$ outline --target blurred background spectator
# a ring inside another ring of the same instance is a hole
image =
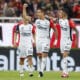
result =
[[[16,16],[15,9],[14,7],[13,9],[14,6],[12,1],[8,2],[10,3],[5,3],[3,7],[3,16],[10,17]]]
[[[78,2],[79,1],[75,2],[74,6],[73,7],[73,13],[75,18],[80,18],[80,1]]]
[[[44,8],[46,10],[46,14],[47,13],[51,16],[56,17],[56,13],[58,9],[63,8],[65,9],[70,18],[80,18],[80,0],[0,0],[0,16],[12,17],[16,16],[14,17],[20,17],[22,13],[22,7],[23,3],[26,3],[24,2],[28,3],[28,11],[27,11],[29,15],[32,15],[30,16],[35,17],[35,15],[37,8]]]

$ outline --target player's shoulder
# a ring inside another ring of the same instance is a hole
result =
[[[64,22],[69,23],[69,19],[65,19],[64,21],[63,19],[63,24]]]
[[[19,24],[19,27],[24,26],[23,22],[22,24]]]
[[[58,22],[63,22],[65,20],[61,19],[57,19]]]
[[[48,22],[50,22],[50,19],[46,19],[45,17],[45,21]]]
[[[30,23],[26,25],[31,26],[33,25]]]
[[[23,24],[23,21],[20,21],[16,24],[20,25]]]
[[[50,24],[50,20],[48,19],[46,19],[44,20],[46,24]]]
[[[40,19],[36,19],[35,22],[35,23],[39,23],[40,21]]]
[[[23,21],[19,21],[16,25],[17,26],[19,26],[23,25]]]

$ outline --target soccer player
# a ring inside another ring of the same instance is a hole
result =
[[[38,61],[37,59],[38,63],[39,73],[39,77],[43,77],[43,73],[46,66],[46,62],[48,54],[50,47],[50,28],[52,28],[56,34],[56,36],[55,45],[57,42],[57,35],[58,33],[56,28],[55,28],[53,20],[49,20],[45,18],[45,10],[41,9],[38,9],[36,13],[36,14],[38,18],[35,22],[36,29],[35,33],[36,37],[36,50],[38,58],[37,57]]]
[[[49,35],[50,31],[50,27],[51,28],[55,31],[56,36],[55,45],[57,42],[57,34],[58,34],[57,30],[54,25],[53,20],[47,20],[45,17],[45,11],[42,9],[38,9],[36,13],[36,14],[38,18],[35,22],[35,24],[34,24],[36,28],[35,29],[35,38],[36,52],[38,56],[38,61],[39,73],[39,77],[43,77],[44,67],[45,69],[46,64],[46,60],[48,55],[50,44],[50,33]],[[26,17],[26,9],[25,7],[25,12],[24,16]]]
[[[28,66],[30,74],[29,75],[29,76],[33,76],[33,73],[32,73],[34,69],[32,60],[33,52],[32,38],[33,36],[34,38],[34,31],[35,33],[34,26],[28,22],[31,20],[31,17],[27,15],[26,16],[26,17],[23,16],[23,24],[20,25],[16,27],[16,33],[14,37],[14,47],[17,47],[16,42],[16,41],[17,34],[20,34],[20,39],[18,48],[19,52],[20,60],[20,77],[23,77],[24,75],[23,66],[24,68],[24,61],[27,57],[28,62]],[[24,13],[25,7],[28,5],[23,5],[23,15],[26,13]]]
[[[62,72],[61,76],[65,78],[69,76],[68,69],[67,65],[68,67],[68,63],[67,58],[69,53],[70,53],[72,41],[71,34],[72,29],[75,30],[77,37],[78,35],[78,34],[77,30],[75,26],[75,23],[70,19],[68,19],[68,16],[65,10],[64,9],[60,10],[58,12],[58,24],[60,25],[61,33],[60,44],[60,48],[63,60],[62,58],[61,68],[62,66]]]

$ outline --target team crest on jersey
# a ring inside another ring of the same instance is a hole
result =
[[[37,21],[37,25],[40,25],[40,21]]]

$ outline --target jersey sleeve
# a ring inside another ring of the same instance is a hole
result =
[[[75,23],[71,18],[69,21],[69,24],[71,28],[75,28]]]
[[[32,28],[32,32],[34,35],[36,27],[34,24]]]
[[[53,20],[50,20],[50,28],[54,28],[54,24]]]
[[[19,24],[17,24],[15,28],[15,32],[18,33],[19,33]]]
[[[16,25],[14,25],[13,28],[13,32],[16,32]]]
[[[23,25],[23,21],[19,21],[21,22],[18,22],[15,28],[15,32],[18,33],[19,33],[19,27],[22,23]]]
[[[37,19],[33,25],[36,27],[39,22]]]

